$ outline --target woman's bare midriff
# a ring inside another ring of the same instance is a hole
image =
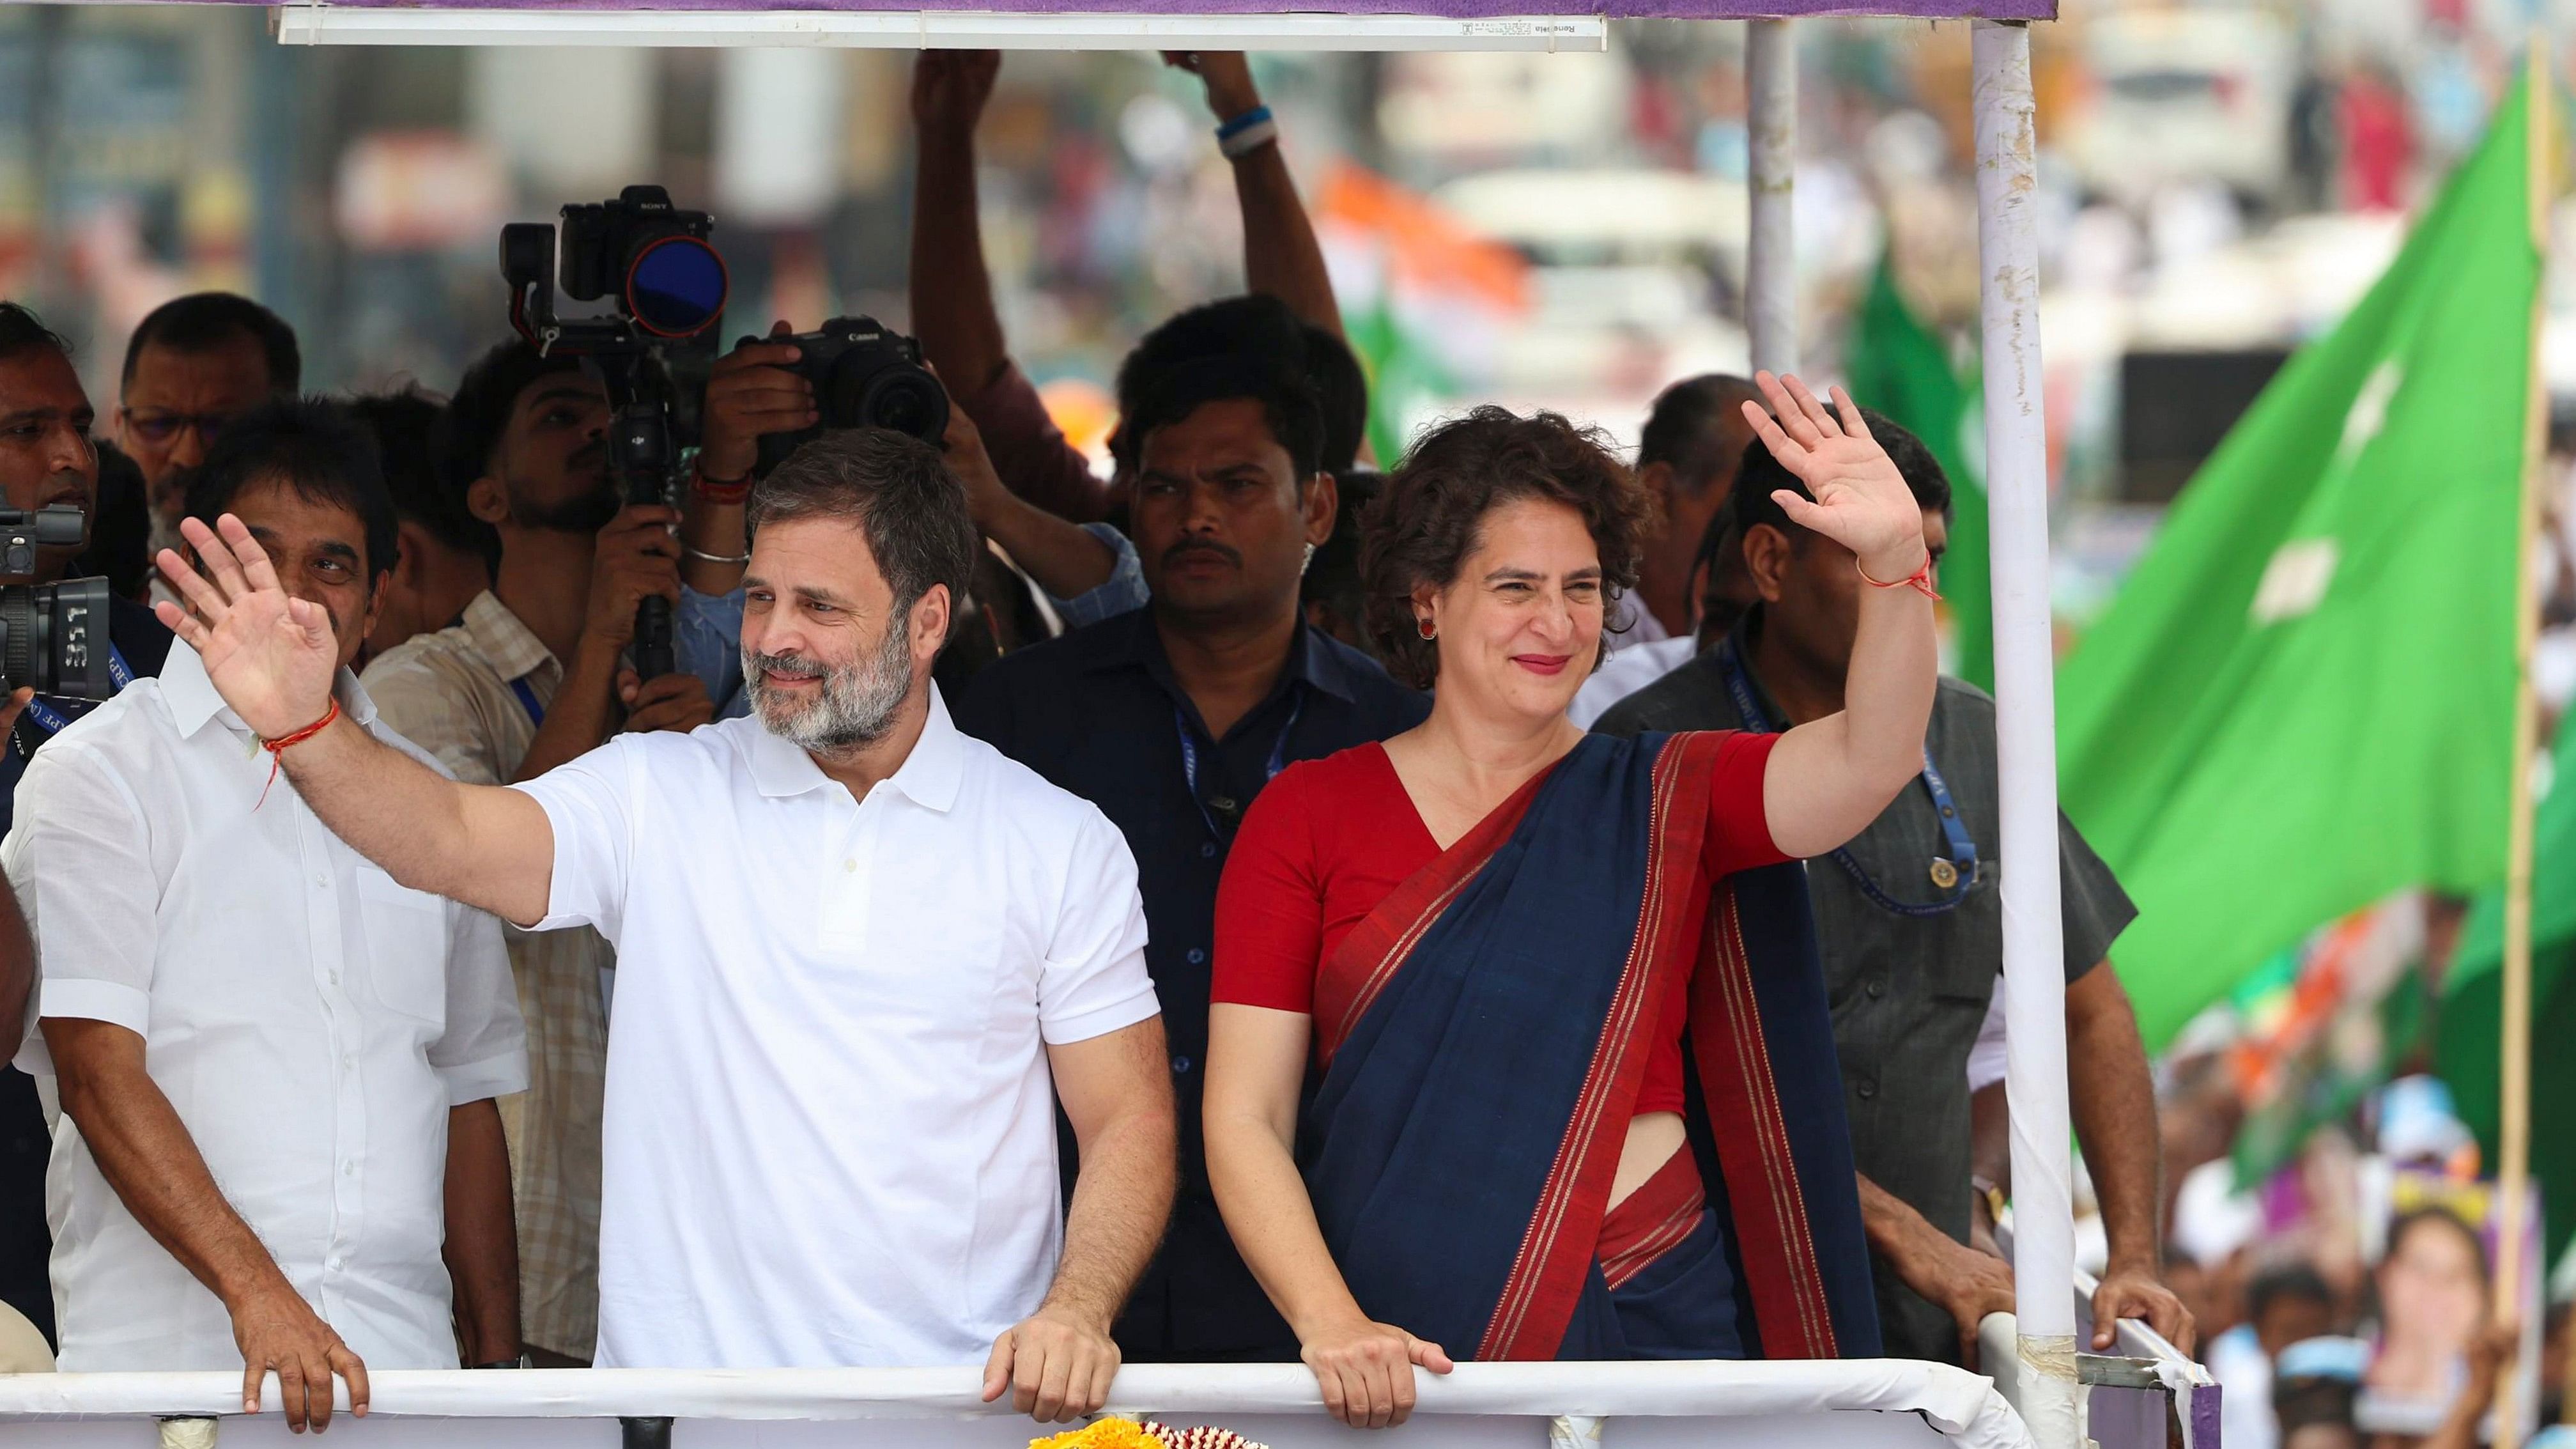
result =
[[[1686,1148],[1686,1132],[1681,1114],[1661,1111],[1639,1114],[1631,1119],[1610,1194],[1610,1205],[1614,1208],[1641,1186],[1677,1152]]]

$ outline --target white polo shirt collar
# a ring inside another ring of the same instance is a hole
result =
[[[965,765],[963,740],[936,688],[931,689],[925,728],[901,766],[884,782],[915,803],[938,813],[947,814],[956,803]],[[787,798],[837,783],[823,773],[807,751],[762,726],[752,738],[748,763],[757,791],[766,798]]]

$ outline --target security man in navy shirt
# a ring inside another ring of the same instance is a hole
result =
[[[1277,302],[1243,297],[1187,312],[1147,337],[1122,371],[1118,462],[1133,485],[1131,527],[1149,592],[1148,606],[1008,656],[980,672],[954,713],[959,726],[1100,808],[1122,830],[1135,857],[1149,930],[1147,961],[1162,1003],[1180,1118],[1182,1183],[1168,1239],[1116,1328],[1131,1361],[1295,1360],[1299,1344],[1237,1255],[1206,1181],[1199,1113],[1216,896],[1227,849],[1251,800],[1285,765],[1402,733],[1427,717],[1428,700],[1391,680],[1373,660],[1304,623],[1298,587],[1306,558],[1330,535],[1338,501],[1329,463],[1347,466],[1359,429],[1350,419],[1328,426],[1304,349],[1316,345]]]
[[[99,474],[99,454],[89,435],[96,419],[63,340],[16,303],[0,302],[0,506],[25,511],[68,505],[95,519]],[[14,1068],[0,1067],[0,1297],[53,1337],[43,1175],[50,1147],[32,1081]],[[82,701],[37,697],[0,706],[0,773],[0,834],[10,827],[15,786],[31,753],[89,705]],[[133,678],[157,676],[173,638],[146,606],[115,596],[108,612],[111,676],[119,689]],[[39,549],[33,582],[52,583],[66,577],[77,550]],[[0,1059],[15,1052],[17,1041],[0,1046]]]

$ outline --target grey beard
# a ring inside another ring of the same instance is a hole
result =
[[[825,669],[801,657],[764,655],[743,649],[742,668],[752,704],[765,729],[813,754],[834,755],[872,744],[889,734],[896,716],[913,691],[907,620],[890,621],[884,642],[872,659],[864,658],[841,668]],[[767,669],[820,677],[823,683],[815,698],[798,710],[766,678]]]

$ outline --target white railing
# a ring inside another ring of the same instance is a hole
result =
[[[1118,1374],[1110,1410],[1182,1426],[1217,1425],[1278,1449],[1366,1443],[1397,1449],[1600,1449],[1606,1425],[1617,1449],[1705,1449],[1726,1445],[1794,1446],[1798,1449],[2028,1449],[2028,1433],[1988,1380],[1955,1368],[1904,1360],[1832,1362],[1468,1364],[1446,1377],[1425,1376],[1415,1421],[1395,1431],[1353,1431],[1324,1417],[1312,1378],[1300,1365],[1129,1365]],[[375,1373],[368,1419],[335,1418],[329,1437],[345,1449],[531,1449],[559,1445],[617,1449],[620,1420],[670,1419],[669,1449],[848,1449],[859,1444],[918,1449],[1015,1449],[1048,1429],[977,1400],[978,1369],[915,1370],[392,1372]],[[213,1419],[216,1449],[245,1449],[288,1442],[272,1379],[262,1415],[240,1416],[237,1372],[0,1376],[0,1441],[59,1449],[152,1449],[155,1420],[168,1444],[202,1444]],[[654,1425],[628,1429],[629,1444],[655,1443]],[[858,1434],[851,1421],[884,1421]]]

